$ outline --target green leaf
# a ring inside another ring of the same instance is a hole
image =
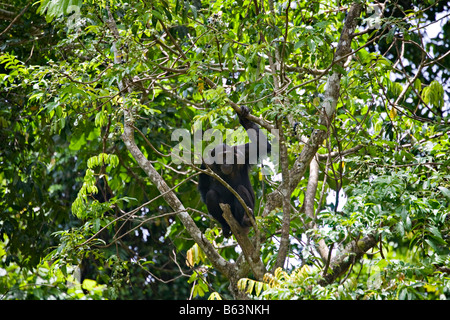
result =
[[[414,83],[414,89],[419,92],[420,92],[422,85],[422,84],[420,80],[421,79],[416,79]]]
[[[152,10],[152,15],[159,19],[160,20],[164,20],[164,19],[161,13],[156,10]]]
[[[74,151],[79,150],[80,150],[82,146],[86,144],[85,136],[84,132],[83,134],[81,134],[79,138],[72,137],[71,141],[70,142],[69,149]]]
[[[440,186],[438,188],[447,199],[450,200],[450,190],[444,187]]]
[[[55,18],[56,18],[64,14],[70,12],[67,12],[70,6],[76,6],[80,7],[82,3],[82,0],[42,0],[40,5],[36,11],[41,14],[46,14],[46,18],[47,22],[51,22]]]
[[[440,250],[439,245],[438,247],[438,243],[437,243],[432,239],[425,239],[425,242],[431,247],[432,247],[435,252],[439,252]]]
[[[256,296],[259,296],[260,295],[262,290],[264,287],[264,283],[259,281],[258,280],[255,284],[255,292]]]
[[[386,41],[388,44],[392,43],[395,33],[397,29],[396,27],[392,27],[389,31],[386,37]]]
[[[436,80],[435,80],[431,82],[429,86],[424,88],[421,95],[422,98],[425,103],[433,105],[433,106],[441,108],[444,104],[444,90],[441,84]]]
[[[433,237],[432,235],[433,240],[437,242],[438,244],[443,245],[447,245],[447,244],[443,239],[441,233],[437,227],[435,226],[431,226],[428,230],[432,233]]]
[[[208,300],[222,300],[222,297],[218,294],[220,293],[214,292],[208,297]]]
[[[398,232],[401,237],[403,237],[405,234],[405,230],[404,225],[402,221],[401,221],[397,224],[396,229],[397,233]]]
[[[294,48],[295,50],[301,48],[305,43],[305,41],[303,40],[299,40],[301,41],[297,41],[294,46]]]
[[[255,281],[250,279],[249,278],[248,283],[246,293],[251,294],[253,290],[255,283]]]
[[[231,44],[231,43],[228,42],[226,43],[222,46],[222,55],[225,56],[226,56],[226,55]]]
[[[312,39],[308,39],[307,44],[310,52],[313,53],[316,51],[316,44],[314,40]]]
[[[86,290],[91,291],[95,288],[97,284],[96,281],[89,279],[85,279],[82,284],[82,288]]]

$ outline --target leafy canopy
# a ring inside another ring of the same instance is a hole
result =
[[[449,26],[447,1],[388,1],[378,14],[376,1],[332,1],[183,1],[175,0],[141,1],[43,0],[30,7],[25,0],[14,0],[0,11],[0,113],[0,296],[5,299],[70,299],[153,298],[164,299],[249,297],[268,299],[448,299],[450,295],[449,254],[450,159],[449,154]],[[224,239],[219,226],[208,216],[196,190],[197,166],[173,163],[170,152],[178,142],[171,139],[174,129],[185,129],[195,135],[194,123],[200,120],[204,129],[237,129],[236,113],[239,106],[250,105],[261,126],[280,128],[287,157],[281,156],[279,171],[264,177],[256,165],[250,175],[257,197],[255,211],[257,226],[249,235],[257,249],[257,257],[267,272],[263,278],[243,262],[242,242]],[[362,8],[347,56],[336,59],[350,9],[358,6]],[[316,132],[326,132],[326,136],[300,173],[296,170]],[[125,129],[131,124],[135,134],[133,139],[143,156],[134,158],[124,136]],[[213,249],[206,250],[186,223],[185,211]],[[217,269],[221,258],[237,267],[236,279]],[[325,108],[334,104],[336,109],[326,123],[322,121]],[[300,182],[287,191],[281,190],[287,177]],[[274,194],[287,194],[287,205],[273,202]],[[284,239],[288,239],[286,257],[279,258]],[[429,25],[440,30],[435,36],[427,36]],[[174,197],[183,204],[183,209],[174,210]],[[159,176],[148,174],[150,165]]]

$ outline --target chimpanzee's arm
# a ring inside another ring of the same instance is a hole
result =
[[[251,121],[246,118],[249,113],[249,109],[245,106],[241,106],[241,113],[239,116],[239,120],[241,124],[247,131],[251,142],[245,145],[245,149],[246,163],[248,164],[250,148],[250,144],[256,144],[256,148],[252,150],[257,150],[257,159],[264,155],[269,155],[271,151],[271,146],[268,140],[266,135],[261,131],[258,125]],[[253,129],[255,134],[253,134],[248,131],[249,129]],[[266,148],[266,153],[263,153],[264,150],[260,150],[260,146],[262,148]]]
[[[204,173],[201,173],[199,176],[199,180],[198,189],[199,191],[203,202],[206,203],[206,195],[209,190],[210,190],[211,186],[211,180],[210,176]],[[205,164],[203,162],[200,168],[204,170],[207,169]]]

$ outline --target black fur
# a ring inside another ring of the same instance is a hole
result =
[[[251,142],[244,145],[236,146],[221,145],[212,150],[211,155],[214,159],[213,163],[207,165],[204,160],[200,168],[204,169],[208,166],[234,189],[240,196],[246,204],[252,214],[254,209],[255,201],[255,195],[249,178],[250,160],[250,156],[251,144],[256,144],[257,158],[260,156],[259,143],[262,138],[261,144],[267,146],[267,155],[271,150],[271,146],[265,135],[256,124],[246,118],[249,112],[248,108],[242,107],[239,119],[242,126],[247,130],[254,129],[256,133],[256,138],[249,135]],[[228,237],[231,235],[230,228],[222,215],[223,213],[218,203],[222,203],[230,205],[231,212],[239,224],[248,232],[251,222],[240,202],[221,182],[209,175],[202,173],[199,177],[198,189],[210,215],[216,219],[222,226],[224,236]],[[232,156],[233,160],[232,164],[228,164],[225,158],[227,154]],[[245,163],[241,164],[236,163],[239,156],[245,157]],[[222,164],[216,160],[222,158]]]

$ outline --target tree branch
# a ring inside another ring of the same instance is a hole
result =
[[[281,233],[280,246],[279,248],[276,262],[273,268],[273,271],[280,267],[283,267],[287,256],[290,242],[289,240],[290,232],[290,203],[291,193],[288,187],[289,185],[289,161],[287,149],[287,143],[284,136],[281,119],[277,119],[277,126],[279,130],[280,142],[280,161],[282,172],[282,179],[286,187],[281,190],[282,194],[282,200],[283,216]]]
[[[240,246],[243,251],[244,255],[252,270],[256,279],[262,281],[263,278],[266,271],[265,267],[260,258],[260,255],[250,240],[247,235],[233,216],[230,209],[230,206],[227,204],[219,203],[220,206],[223,212],[223,216],[231,228],[232,232]]]
[[[312,133],[310,138],[305,145],[290,171],[289,189],[291,193],[294,191],[303,177],[309,164],[319,148],[328,135],[328,130],[320,129],[315,129]],[[358,19],[361,13],[362,8],[362,4],[358,3],[354,3],[349,10],[334,57],[336,64],[342,67],[344,66],[344,59],[341,58],[352,52],[351,45],[352,35],[357,25]],[[340,81],[341,75],[340,71],[334,71],[329,78],[326,84],[325,89],[324,99],[320,107],[321,112],[319,124],[328,128],[329,121],[334,115],[340,91]],[[267,215],[276,208],[282,206],[282,191],[285,187],[287,182],[283,181],[277,190],[268,195],[266,205],[263,216]]]
[[[23,15],[30,5],[31,4],[31,0],[22,10],[11,22],[0,34],[0,37],[10,29],[19,18]],[[9,11],[6,11],[2,10],[2,11],[7,12]]]
[[[377,242],[374,235],[370,234],[365,237],[359,240],[353,240],[347,245],[343,251],[333,258],[330,264],[330,272],[325,275],[322,280],[318,281],[320,285],[325,285],[330,284],[336,280],[340,276],[345,273],[352,264],[361,259],[365,252],[376,246]]]
[[[201,248],[208,257],[215,268],[224,274],[227,278],[231,277],[232,273],[236,271],[234,265],[230,263],[220,256],[213,246],[204,236],[190,216],[184,206],[175,194],[169,187],[150,162],[144,155],[134,141],[134,129],[129,118],[125,119],[124,128],[122,139],[130,153],[152,182],[163,195],[163,197],[173,210],[179,212],[178,216],[185,227],[194,240]]]
[[[359,145],[358,145],[349,149],[341,151],[342,152],[332,152],[328,154],[317,154],[318,158],[321,159],[326,159],[329,157],[333,158],[338,156],[341,157],[352,154],[357,152],[365,146],[366,145],[361,144]]]
[[[317,226],[315,222],[315,212],[314,207],[315,197],[317,192],[319,175],[319,164],[316,158],[313,158],[310,164],[310,170],[308,182],[307,187],[305,194],[305,199],[303,205],[306,215],[313,221],[306,226],[309,229],[317,229]],[[317,237],[313,237],[318,241],[316,248],[319,253],[324,264],[326,264],[328,260],[329,252],[328,248],[325,243],[324,239],[317,239]]]

